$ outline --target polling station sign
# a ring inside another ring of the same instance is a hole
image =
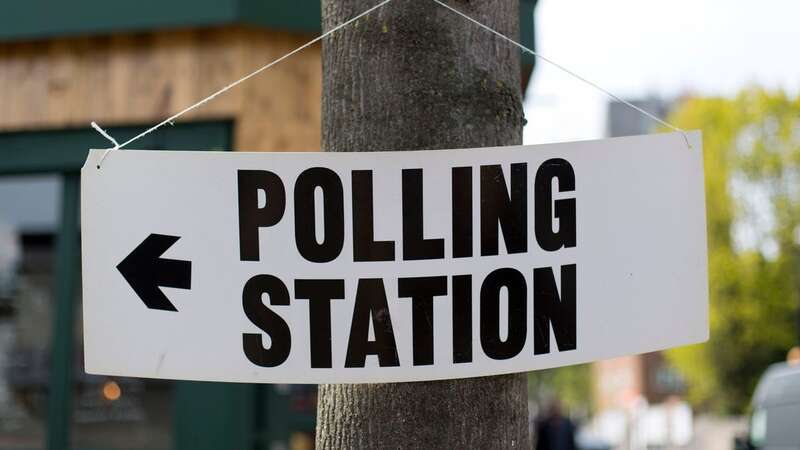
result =
[[[548,145],[432,151],[347,153],[253,153],[120,150],[112,152],[98,169],[104,150],[92,150],[82,172],[82,236],[85,367],[88,373],[175,379],[287,383],[390,382],[460,378],[534,370],[700,342],[708,337],[706,231],[701,136],[690,132],[691,149],[680,133]]]

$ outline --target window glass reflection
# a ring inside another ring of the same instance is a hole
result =
[[[53,302],[53,236],[56,226],[57,201],[60,191],[60,179],[56,176],[38,176],[34,177],[0,177],[0,448],[43,448],[45,442]]]

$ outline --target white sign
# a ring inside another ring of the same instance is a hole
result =
[[[353,153],[245,153],[116,150],[97,168],[103,151],[92,150],[82,172],[83,281],[85,364],[88,373],[176,379],[287,383],[389,382],[459,378],[535,370],[701,342],[708,337],[707,258],[701,135],[693,131],[691,150],[679,133],[549,145],[436,151]]]

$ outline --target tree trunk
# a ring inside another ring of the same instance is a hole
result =
[[[323,150],[328,151],[375,151],[482,147],[520,144],[524,119],[521,102],[519,51],[430,0],[396,0],[326,39],[323,48]],[[317,446],[321,449],[398,448],[441,449],[462,449],[529,448],[526,376],[522,374],[432,382],[320,386],[317,419]],[[518,0],[450,0],[451,5],[512,38],[518,36]],[[376,4],[378,0],[323,0],[323,26],[328,30]]]

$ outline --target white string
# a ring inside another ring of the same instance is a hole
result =
[[[687,145],[691,149],[692,147],[685,131],[665,121],[630,102],[625,100],[591,81],[556,62],[519,43],[462,12],[446,4],[439,0],[431,0],[489,32],[514,45],[523,51],[529,53],[581,81],[593,87],[613,99],[620,102],[659,123],[669,128],[682,134]]]
[[[111,150],[118,150],[156,130],[167,124],[173,124],[174,120],[196,108],[212,100],[222,94],[299,52],[309,47],[341,29],[389,3],[394,0],[385,0],[380,3],[372,7],[352,18],[342,23],[286,54],[239,79],[220,89],[207,97],[171,116],[154,126],[126,141],[120,144],[101,128],[96,123],[92,122],[92,127],[114,144],[113,148],[106,149],[97,166],[98,169]]]
[[[109,134],[95,122],[93,120],[90,125],[99,133],[114,144],[115,148],[118,148],[119,146],[118,142]]]
[[[284,55],[241,78],[229,84],[196,103],[189,106],[121,144],[95,122],[91,122],[92,127],[113,144],[112,148],[107,148],[97,164],[97,170],[111,151],[118,150],[168,124],[173,125],[176,119],[214,99],[220,95],[314,44],[322,40],[330,35],[389,3],[394,0],[383,0],[383,1],[335,27]],[[591,86],[615,100],[622,103],[655,121],[669,128],[682,134],[688,147],[692,148],[685,131],[663,120],[630,102],[625,100],[573,71],[527,47],[439,0],[431,0],[434,2],[522,50],[546,62],[577,79]]]

